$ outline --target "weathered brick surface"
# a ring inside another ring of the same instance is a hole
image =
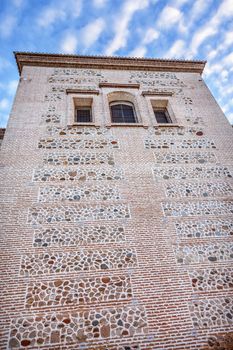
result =
[[[166,72],[46,67],[24,66],[9,123],[1,148],[1,252],[0,349],[36,349],[65,350],[92,349],[108,350],[196,349],[207,348],[209,338],[232,331],[232,270],[229,264],[233,257],[231,245],[233,208],[232,191],[232,130],[198,73]],[[94,126],[73,126],[73,116],[66,88],[100,91],[93,98]],[[114,91],[123,101],[126,92],[131,93],[140,126],[111,126],[108,98]],[[178,127],[156,126],[150,99],[169,99]],[[99,82],[140,84],[139,88],[107,87],[99,88]],[[156,91],[156,96],[142,95],[142,91]],[[169,92],[171,96],[163,96]]]

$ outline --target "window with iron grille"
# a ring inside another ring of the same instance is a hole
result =
[[[84,123],[87,122],[87,123],[92,122],[92,120],[91,107],[77,107],[76,110],[76,122]]]
[[[165,124],[166,123],[171,123],[171,119],[168,112],[166,108],[163,109],[159,108],[161,109],[154,108],[154,113],[157,123]]]
[[[110,105],[112,122],[115,123],[137,123],[134,109],[133,104],[126,102],[116,102],[118,103],[113,103]]]

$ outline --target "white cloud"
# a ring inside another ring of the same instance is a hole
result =
[[[54,24],[59,21],[69,20],[71,18],[76,18],[80,15],[82,7],[82,0],[65,0],[67,1],[57,0],[58,1],[52,0],[49,5],[44,8],[37,19],[37,23],[40,27],[45,28],[46,28],[53,25]]]
[[[217,55],[218,54],[218,50],[214,49],[215,50],[211,50],[207,55],[207,60],[210,61],[214,59]]]
[[[116,16],[114,24],[114,29],[115,35],[113,39],[109,44],[104,52],[108,55],[112,55],[121,48],[125,47],[126,45],[129,34],[129,31],[128,26],[135,12],[141,10],[145,9],[149,4],[149,0],[128,0],[124,2],[124,3],[118,16]]]
[[[76,51],[77,46],[78,42],[75,34],[69,33],[64,38],[61,43],[61,46],[60,46],[62,53],[70,54],[74,54]]]
[[[178,9],[174,7],[168,5],[166,6],[165,6],[160,15],[158,20],[157,25],[162,28],[169,28],[173,26],[181,21],[183,16],[181,11]]]
[[[108,0],[93,0],[93,5],[98,8],[105,6],[105,5]]]
[[[229,120],[230,124],[233,124],[233,113],[231,113],[227,115],[227,119]]]
[[[198,49],[202,44],[205,40],[211,36],[214,36],[217,32],[217,28],[210,26],[205,26],[207,27],[202,27],[199,31],[195,33],[192,39],[191,44],[191,51],[194,56],[197,53]]]
[[[172,6],[177,8],[178,7],[179,8],[183,6],[185,4],[191,1],[189,0],[173,0],[171,4]]]
[[[223,60],[224,65],[228,66],[232,66],[233,64],[233,52],[232,52],[226,56],[225,57]]]
[[[193,3],[193,5],[190,11],[190,18],[188,18],[188,26],[192,25],[193,23],[196,19],[200,19],[200,17],[207,9],[211,2],[211,0],[195,0]]]
[[[159,38],[160,33],[152,28],[149,28],[146,32],[144,37],[142,43],[146,45],[149,44],[155,40]]]
[[[224,89],[224,94],[233,94],[233,86],[230,86]]]
[[[147,50],[145,46],[138,46],[140,47],[136,47],[133,51],[132,50],[129,54],[130,57],[144,57],[146,54]]]
[[[0,127],[1,127],[5,128],[9,117],[9,115],[4,114],[0,113]]]
[[[43,28],[49,27],[51,25],[59,19],[59,20],[63,20],[65,18],[65,14],[63,10],[55,7],[49,7],[45,9],[39,17],[38,20],[38,25]]]
[[[13,5],[18,8],[19,8],[24,4],[24,0],[12,0]]]
[[[0,71],[4,70],[9,67],[11,67],[11,63],[2,57],[0,57]]]
[[[11,96],[13,96],[15,94],[18,84],[18,80],[11,80],[10,82],[5,84],[0,82],[0,89],[3,90],[4,90],[4,92]]]
[[[4,110],[9,108],[10,104],[9,100],[6,98],[4,98],[0,100],[0,110]]]
[[[220,74],[223,69],[223,68],[222,64],[218,63],[214,64],[210,64],[208,61],[207,63],[204,70],[204,76],[207,76],[208,77],[213,74]],[[215,80],[215,86],[217,82]]]
[[[81,34],[82,40],[86,48],[88,48],[94,44],[97,41],[105,27],[105,23],[103,19],[101,18],[99,18],[94,21],[90,23],[84,27]]]
[[[191,43],[191,55],[196,55],[198,49],[208,38],[217,34],[220,26],[222,22],[224,22],[227,18],[231,18],[233,15],[233,11],[232,0],[225,0],[223,1],[222,1],[219,7],[213,17],[209,19],[207,24],[203,25],[196,33],[194,33]],[[230,40],[228,37],[228,42],[230,42]]]
[[[185,49],[185,42],[183,40],[179,39],[180,40],[175,41],[171,48],[169,49],[165,55],[166,57],[171,58],[179,58],[183,56],[186,50]]]
[[[232,0],[226,0],[222,1],[217,12],[215,16],[217,20],[221,20],[223,18],[227,17],[231,17],[233,15],[233,11]]]
[[[1,20],[0,25],[0,34],[3,38],[7,38],[11,36],[17,24],[17,20],[15,16],[11,15],[8,15],[4,17],[5,18]]]
[[[10,95],[14,95],[16,91],[18,84],[18,80],[12,80],[12,82],[11,80],[7,86],[7,93]]]

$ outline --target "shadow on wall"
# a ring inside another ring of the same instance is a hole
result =
[[[233,332],[228,332],[230,333],[223,334],[219,334],[215,336],[211,336],[208,340],[208,347],[203,348],[203,350],[233,350]]]

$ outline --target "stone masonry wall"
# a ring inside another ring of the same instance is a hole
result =
[[[1,148],[1,252],[0,349],[95,350],[211,349],[211,341],[215,336],[233,331],[233,271],[232,267],[233,255],[233,199],[232,130],[198,73],[187,73],[120,71],[66,68],[24,67],[9,123]],[[124,93],[130,93],[134,102],[139,124],[119,126],[111,124],[107,94],[116,92],[124,99]],[[94,124],[90,125],[74,125],[73,114],[67,111],[70,97],[66,92],[66,88],[86,90],[85,97],[93,97]],[[169,126],[156,125],[150,100],[156,99],[169,99],[176,120]],[[140,88],[98,87],[100,82],[140,84]],[[156,94],[148,97],[141,93],[146,90]],[[99,95],[92,95],[91,90],[99,90]]]

